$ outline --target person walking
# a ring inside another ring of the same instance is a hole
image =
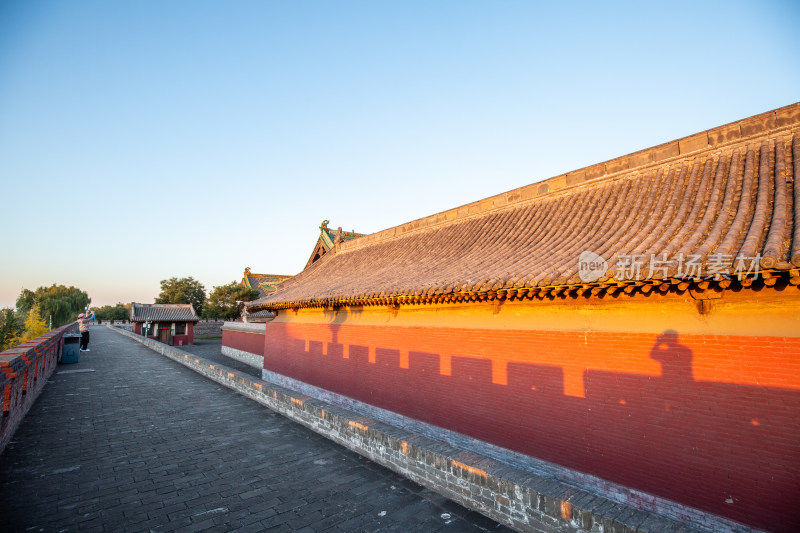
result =
[[[88,317],[83,313],[78,314],[78,324],[79,330],[81,334],[80,347],[80,351],[85,352],[90,351],[88,347],[89,342],[90,338],[89,329],[90,322],[94,317],[94,313],[90,311],[90,316]]]

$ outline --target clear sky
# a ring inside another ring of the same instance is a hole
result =
[[[4,1],[0,5],[0,191],[3,227],[0,263],[0,307],[12,306],[21,289],[57,283],[86,289],[95,305],[153,301],[164,278],[192,276],[208,288],[241,279],[244,266],[261,273],[299,273],[311,253],[324,218],[334,227],[369,233],[800,100],[800,3],[791,1],[633,3],[500,1],[128,1]]]

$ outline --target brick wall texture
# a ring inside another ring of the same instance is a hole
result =
[[[793,511],[800,501],[800,388],[795,377],[800,373],[800,339],[791,337],[734,336],[544,331],[271,322],[266,325],[264,368],[268,370],[386,409],[544,460],[760,528],[790,531],[794,526]]]
[[[72,323],[53,330],[37,338],[0,353],[0,390],[2,390],[2,419],[0,419],[0,452],[2,452],[12,437],[14,432],[44,387],[56,367],[61,351],[61,342],[64,334],[78,331],[76,323]]]

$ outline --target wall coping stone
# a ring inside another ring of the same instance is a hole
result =
[[[224,322],[224,323],[221,329],[223,330],[239,331],[265,334],[266,323],[255,323],[233,322]]]

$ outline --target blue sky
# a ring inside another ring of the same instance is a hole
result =
[[[774,1],[652,4],[495,1],[388,2],[16,1],[0,2],[0,192],[5,230],[0,265],[0,307],[12,306],[21,289],[58,283],[86,289],[95,305],[154,300],[162,278],[192,276],[208,288],[241,279],[242,271],[295,274],[310,256],[322,219],[348,230],[370,233],[530,183],[798,101],[799,3]]]

